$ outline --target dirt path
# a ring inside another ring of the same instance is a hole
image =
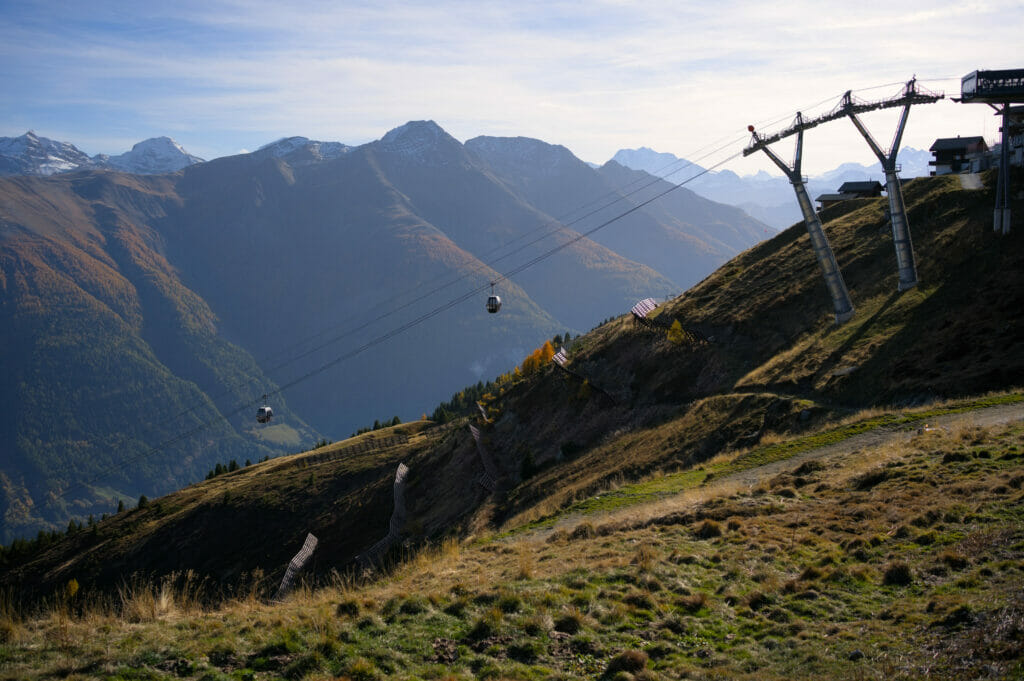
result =
[[[551,526],[530,532],[525,538],[532,540],[544,539],[557,529],[571,529],[585,519],[594,520],[599,517],[602,522],[628,517],[635,521],[645,516],[656,517],[664,514],[669,506],[678,507],[721,494],[726,490],[753,486],[782,472],[794,469],[805,461],[814,460],[826,461],[848,455],[858,450],[908,441],[924,427],[923,422],[911,425],[882,427],[846,439],[837,443],[805,451],[783,460],[724,476],[696,489],[685,490],[657,501],[645,501],[632,506],[588,516],[578,513],[570,513],[560,518]],[[927,421],[928,427],[949,429],[962,425],[989,427],[1024,420],[1024,403],[997,406],[956,414],[947,414]]]
[[[884,427],[854,436],[837,443],[806,451],[784,460],[778,461],[723,477],[720,481],[738,484],[754,485],[766,478],[798,466],[805,461],[815,459],[827,459],[849,454],[855,450],[875,447],[887,444],[907,441],[917,434],[924,424],[915,424],[906,426]],[[964,413],[943,415],[929,420],[928,425],[932,427],[948,428],[962,424],[971,424],[982,427],[990,427],[1024,419],[1024,403],[1018,403],[985,408]]]

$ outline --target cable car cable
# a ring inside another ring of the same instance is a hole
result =
[[[275,390],[266,394],[265,398],[277,395],[351,358],[416,326],[461,303],[476,297],[491,285],[487,284],[473,289],[383,334],[280,386]],[[508,280],[513,276],[582,240],[675,190],[734,159],[743,152],[737,152],[725,159],[703,170],[696,175],[670,187],[566,242],[501,275],[495,282]],[[220,413],[216,416],[139,454],[119,462],[118,467],[129,465],[159,452],[223,421],[230,425],[229,418],[249,408],[258,401],[250,401],[226,413]],[[87,480],[74,483],[60,493],[54,494],[53,498],[65,498],[71,490],[87,487],[105,478],[109,473],[95,475]]]

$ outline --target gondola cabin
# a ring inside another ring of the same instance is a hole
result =
[[[497,313],[501,307],[501,298],[494,292],[495,282],[490,283],[491,288],[490,295],[487,300],[486,306],[488,313]]]
[[[260,406],[257,411],[257,421],[260,423],[266,423],[270,422],[273,416],[273,412],[271,407],[267,406]]]

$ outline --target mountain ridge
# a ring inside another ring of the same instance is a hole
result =
[[[19,137],[0,137],[0,176],[13,176],[17,175],[44,176],[83,170],[104,169],[137,174],[159,174],[175,172],[190,165],[205,162],[201,158],[191,155],[171,138],[164,136],[146,139],[133,145],[132,149],[122,154],[113,156],[101,154],[90,157],[72,144],[38,136],[31,130]]]

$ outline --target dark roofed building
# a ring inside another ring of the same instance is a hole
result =
[[[856,195],[844,193],[830,193],[820,195],[815,199],[818,203],[818,210],[823,210],[843,201],[858,198]]]
[[[819,210],[825,209],[840,202],[853,199],[872,198],[881,196],[883,189],[883,185],[877,181],[854,181],[850,182],[846,182],[839,188],[837,193],[822,194],[815,199],[819,205]]]
[[[853,194],[855,198],[868,198],[881,196],[883,189],[883,185],[877,181],[857,181],[853,182],[846,182],[838,188],[839,194]]]
[[[954,173],[973,172],[984,169],[980,166],[988,151],[988,147],[983,138],[979,136],[971,137],[941,138],[936,140],[929,150],[933,153],[934,159],[928,163],[935,168],[930,174],[934,176]]]

